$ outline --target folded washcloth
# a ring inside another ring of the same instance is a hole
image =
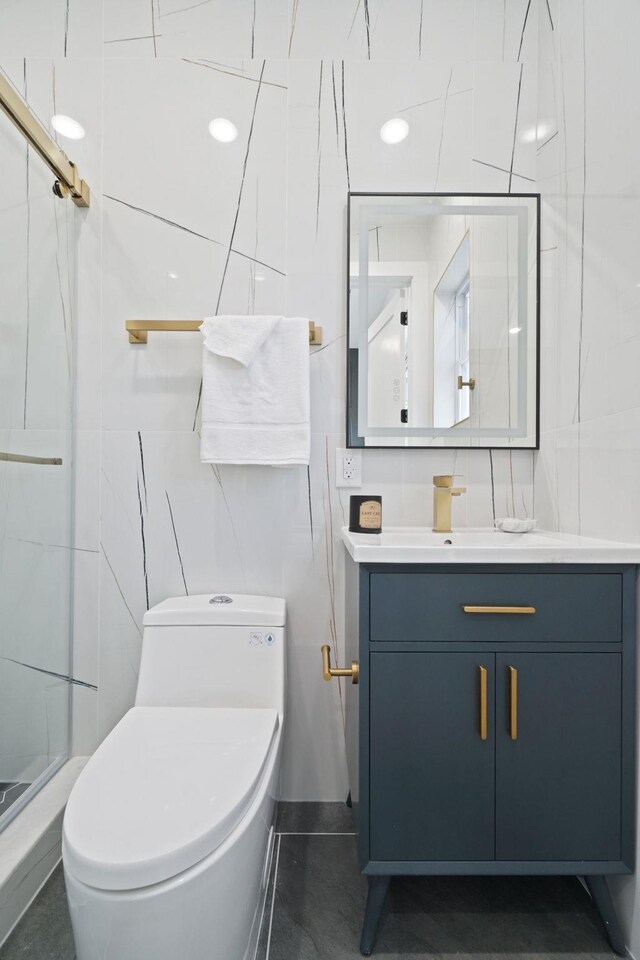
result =
[[[281,318],[277,316],[218,316],[210,318],[206,318],[200,328],[203,334],[204,346],[213,353],[234,359],[246,367],[250,364],[265,341]]]
[[[206,319],[200,328],[204,336],[201,448],[202,462],[273,465],[308,464],[310,447],[309,386],[309,325],[307,320],[296,318],[250,317],[216,317]]]

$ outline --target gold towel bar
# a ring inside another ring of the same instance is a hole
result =
[[[50,458],[17,454],[0,451],[0,461],[17,462],[33,464],[54,465],[62,465],[63,461],[62,458]]]
[[[202,324],[202,320],[127,320],[125,326],[129,336],[129,343],[146,344],[148,332],[190,332],[197,331]],[[309,326],[309,345],[322,345],[322,328],[310,321]]]

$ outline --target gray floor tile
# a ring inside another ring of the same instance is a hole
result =
[[[0,815],[6,812],[12,805],[31,785],[30,783],[12,782],[14,783],[4,783],[0,784]]]
[[[75,952],[61,864],[54,872],[28,911],[0,950],[0,960],[74,960]]]
[[[352,811],[345,803],[307,802],[279,802],[277,829],[279,833],[349,833],[354,831],[354,825]]]
[[[608,960],[615,956],[608,948],[589,898],[575,878],[451,878],[398,878],[393,881],[374,955],[394,960],[404,957],[432,959],[455,953],[460,960],[475,957],[526,960],[543,954],[549,960],[570,954],[582,960]],[[269,960],[355,960],[359,955],[358,947],[366,888],[357,868],[354,837],[282,836]]]
[[[386,960],[441,960],[446,954],[456,954],[456,960],[541,960],[567,960],[612,960],[614,956],[607,946],[590,899],[576,878],[448,878],[394,878],[374,955]],[[278,840],[273,862],[257,960],[355,960],[360,956],[358,946],[367,886],[357,869],[355,836],[309,834],[310,827],[325,834],[344,832],[337,827],[349,827],[342,804],[284,804],[280,814],[280,826],[289,828]],[[0,960],[74,960],[75,955],[61,867],[57,869],[1,951]],[[269,950],[267,955],[272,898],[274,907]]]

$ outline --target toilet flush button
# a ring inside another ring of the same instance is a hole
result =
[[[273,645],[275,641],[275,637],[271,633],[267,633],[264,638],[264,643],[267,645]]]
[[[233,602],[232,598],[226,595],[216,595],[210,599],[209,603],[212,604],[216,603],[217,604],[227,604]]]

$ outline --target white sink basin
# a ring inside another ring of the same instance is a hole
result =
[[[470,528],[455,530],[451,533],[435,533],[428,528],[412,527],[386,527],[381,534],[356,534],[343,527],[340,533],[350,555],[356,562],[375,563],[640,563],[640,544],[622,543],[540,530],[521,534],[501,532],[492,528]]]

